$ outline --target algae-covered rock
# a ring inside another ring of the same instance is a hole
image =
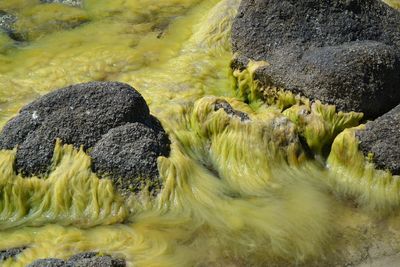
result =
[[[215,110],[216,111],[220,109],[222,109],[229,115],[240,118],[241,121],[246,121],[250,120],[249,116],[246,113],[233,109],[231,105],[226,101],[222,100],[218,100],[215,104],[214,108]]]
[[[17,146],[16,163],[16,170],[26,176],[35,175],[45,175],[51,168],[56,139],[60,139],[63,143],[87,150],[93,147],[94,164],[93,169],[102,173],[106,173],[114,177],[123,178],[136,178],[145,174],[154,178],[158,176],[157,166],[154,161],[160,155],[169,155],[169,141],[159,121],[154,117],[150,115],[148,107],[142,96],[134,89],[126,84],[115,82],[91,82],[66,87],[45,95],[22,108],[19,115],[9,121],[0,134],[0,149],[12,149]],[[132,148],[139,144],[144,146],[146,142],[147,145],[141,156],[134,162],[129,163],[136,151]],[[116,157],[116,148],[130,147],[130,149],[122,150]],[[128,128],[131,122],[142,126]],[[142,133],[146,133],[145,139]]]
[[[245,68],[250,60],[267,62],[253,73],[263,87],[277,86],[305,96],[313,100],[319,100],[325,103],[337,105],[338,110],[364,112],[367,117],[377,117],[397,105],[400,100],[400,92],[397,87],[400,82],[400,13],[378,0],[352,0],[348,1],[336,0],[324,1],[310,0],[304,1],[282,0],[243,0],[232,28],[232,39],[233,49],[237,54],[232,66],[236,68]]]
[[[10,258],[14,258],[19,254],[23,252],[26,248],[27,247],[16,247],[14,248],[7,249],[5,250],[1,250],[0,253],[0,262],[6,260]]]
[[[356,135],[359,140],[359,147],[366,156],[372,153],[372,160],[377,168],[389,171],[396,175],[400,175],[400,105],[373,121],[366,123],[365,130],[358,131]]]
[[[400,195],[398,194],[400,186],[399,176],[394,175],[387,171],[377,169],[372,158],[368,155],[363,153],[359,148],[359,140],[355,134],[365,126],[361,125],[359,127],[346,129],[336,137],[332,145],[331,151],[327,160],[327,165],[330,170],[330,174],[328,177],[328,182],[336,193],[346,199],[351,199],[360,206],[380,216],[392,214],[399,208],[400,202]]]

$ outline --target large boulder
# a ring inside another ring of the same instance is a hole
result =
[[[377,168],[391,171],[394,175],[400,175],[400,105],[397,105],[394,109],[373,121],[367,123],[364,130],[358,131],[356,135],[359,140],[359,147],[364,154],[367,155],[372,152],[373,156],[373,161]]]
[[[154,158],[162,155],[167,156],[169,152],[169,141],[159,121],[154,117],[150,115],[148,107],[142,96],[133,88],[127,84],[116,82],[91,82],[71,86],[57,90],[38,99],[22,108],[19,115],[9,121],[5,126],[0,134],[0,149],[12,149],[17,146],[16,163],[16,170],[26,176],[37,175],[45,175],[50,169],[56,138],[60,139],[64,144],[71,144],[78,148],[82,147],[86,150],[93,148],[93,169],[107,175],[120,178],[150,177],[154,178],[158,176],[157,168]],[[133,157],[131,153],[137,153],[134,149],[119,151],[118,158],[114,158],[115,148],[127,146],[135,147],[139,143],[143,146],[147,145],[147,154],[143,154],[140,159],[130,162]],[[114,135],[120,129],[124,129],[133,123],[140,125],[140,127],[132,128],[128,131],[119,132],[117,140]],[[142,135],[144,131],[152,132],[152,135]],[[132,167],[129,171],[126,170],[128,165]],[[151,152],[151,159],[146,158]],[[122,136],[127,133],[131,136]]]
[[[273,86],[280,87],[302,95],[313,100],[318,99],[325,103],[336,105],[339,110],[364,112],[367,118],[378,117],[400,103],[400,91],[398,87],[400,83],[400,13],[379,0],[330,0],[326,1],[314,0],[243,0],[232,28],[232,44],[236,56],[232,64],[233,68],[244,68],[250,60],[267,61],[266,65],[257,69],[254,77],[266,88]]]

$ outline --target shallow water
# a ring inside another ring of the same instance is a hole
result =
[[[399,210],[399,177],[376,169],[358,151],[353,129],[343,130],[358,125],[362,115],[354,113],[336,113],[334,107],[308,101],[280,91],[265,103],[260,100],[257,84],[252,79],[252,70],[263,62],[251,62],[247,70],[231,72],[229,66],[232,55],[229,37],[230,26],[240,1],[236,0],[87,0],[82,8],[67,7],[60,4],[43,4],[30,0],[2,0],[0,9],[17,14],[19,18],[17,25],[26,41],[16,42],[4,34],[0,35],[0,128],[24,105],[39,96],[65,85],[94,80],[116,80],[129,83],[144,96],[153,114],[159,118],[172,139],[171,157],[159,159],[159,171],[165,187],[156,198],[144,192],[127,200],[116,193],[110,181],[99,178],[90,171],[90,158],[83,152],[59,143],[56,148],[52,171],[47,179],[23,178],[15,174],[13,167],[15,151],[0,151],[0,249],[24,245],[28,247],[22,255],[4,262],[3,266],[24,266],[36,259],[53,257],[62,258],[84,251],[97,251],[125,258],[130,266],[261,266],[276,264],[306,264],[315,261],[333,263],[340,258],[342,246],[359,247],[358,225],[372,224],[384,220],[396,234],[399,228],[397,219],[387,216]],[[224,98],[235,108],[249,114],[251,121],[243,122],[221,110],[214,111],[214,103]],[[315,157],[305,150],[297,134],[302,136]]]

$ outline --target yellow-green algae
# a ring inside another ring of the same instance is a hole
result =
[[[51,172],[46,179],[23,178],[15,174],[13,167],[15,151],[0,151],[0,250],[26,244],[29,248],[16,258],[3,262],[2,266],[24,266],[36,259],[52,257],[65,258],[83,251],[97,251],[125,258],[130,266],[237,266],[310,265],[317,260],[316,266],[329,266],[347,256],[346,248],[355,249],[366,245],[358,241],[357,225],[371,225],[397,210],[399,203],[399,177],[376,169],[358,150],[353,129],[344,130],[359,124],[361,113],[336,113],[335,107],[309,101],[278,88],[260,88],[253,76],[256,67],[265,63],[254,62],[245,70],[229,73],[229,62],[232,57],[229,42],[229,31],[239,0],[118,0],[114,1],[86,0],[82,9],[53,4],[41,5],[38,0],[2,0],[0,8],[21,18],[17,25],[30,41],[18,45],[4,34],[0,34],[0,125],[4,125],[25,103],[58,87],[91,80],[119,80],[131,84],[144,95],[154,115],[160,118],[172,141],[171,154],[169,158],[159,158],[159,169],[164,188],[156,198],[144,191],[127,199],[121,198],[108,179],[100,179],[90,171],[90,158],[81,150],[77,151],[68,145],[57,144]],[[249,114],[251,120],[243,121],[214,108],[215,102],[226,100],[235,108]],[[386,222],[394,232],[399,228],[397,216]],[[49,25],[63,21],[55,32]],[[314,160],[305,149],[306,144],[315,156]],[[55,9],[54,17],[48,13],[47,9]],[[325,158],[330,150],[330,155],[325,166]],[[85,23],[75,27],[77,20]]]

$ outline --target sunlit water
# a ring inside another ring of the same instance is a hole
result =
[[[263,266],[277,264],[288,265],[338,262],[347,246],[356,249],[363,245],[359,238],[359,225],[373,225],[385,219],[387,235],[395,236],[399,229],[397,217],[387,215],[396,213],[400,202],[398,177],[376,169],[358,151],[353,129],[343,130],[358,125],[362,115],[354,113],[335,113],[335,108],[280,92],[266,103],[260,101],[257,84],[252,79],[252,70],[263,62],[252,62],[247,70],[231,72],[229,66],[232,55],[229,36],[230,27],[240,0],[86,0],[82,9],[58,4],[44,5],[32,0],[1,0],[0,9],[19,15],[17,27],[27,41],[16,42],[0,32],[0,128],[26,103],[57,88],[75,83],[96,80],[115,80],[129,83],[144,96],[153,114],[159,118],[172,139],[172,152],[169,158],[160,158],[158,166],[164,186],[157,198],[143,192],[126,200],[115,192],[111,181],[98,178],[90,169],[90,159],[84,152],[60,143],[56,147],[53,168],[47,179],[23,178],[15,174],[13,167],[15,151],[0,151],[0,249],[28,245],[24,253],[3,263],[4,266],[23,266],[39,258],[66,258],[82,251],[97,251],[125,258],[130,266]],[[249,114],[251,121],[243,122],[221,110],[214,111],[214,103],[226,99],[235,108]],[[316,156],[312,158],[298,138],[299,133]]]

